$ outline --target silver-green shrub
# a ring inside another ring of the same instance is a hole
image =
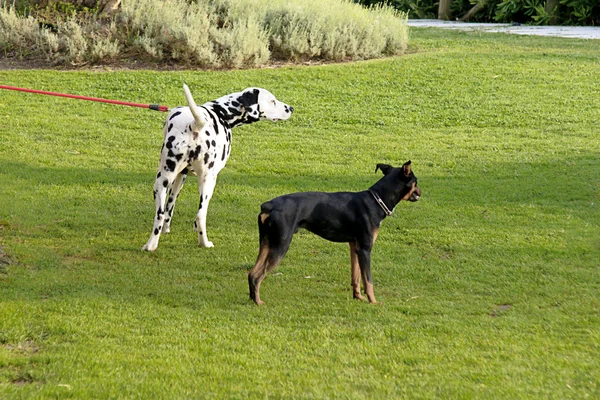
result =
[[[288,60],[313,59],[337,60],[348,59],[362,59],[403,53],[406,49],[408,38],[407,15],[386,6],[377,6],[368,9],[347,0],[333,0],[325,2],[321,0],[306,0],[291,2],[284,0],[255,0],[251,2],[232,0],[217,0],[221,7],[228,10],[228,15],[235,19],[242,19],[246,15],[258,14],[262,18],[264,29],[268,31],[270,48],[275,58]]]
[[[49,58],[58,51],[58,41],[55,35],[47,29],[42,28],[36,19],[31,17],[21,17],[15,12],[14,8],[3,5],[0,9],[0,51],[10,54],[14,54],[19,57],[25,57],[29,55],[33,55],[44,56]]]
[[[54,30],[44,28],[45,24],[32,17],[17,16],[13,8],[0,0],[0,49],[5,55],[21,57],[44,57],[49,60],[75,63],[109,61],[126,55],[159,61],[174,61],[208,68],[231,67],[236,68],[260,66],[272,61],[364,59],[404,53],[408,39],[407,16],[386,6],[365,8],[348,0],[298,0],[294,2],[283,0],[200,0],[193,2],[186,0],[123,0],[120,12],[110,19],[66,17],[59,22]]]
[[[127,35],[123,40],[128,40],[131,47],[157,59],[169,59],[185,61],[204,66],[218,66],[217,57],[209,33],[211,26],[214,22],[211,18],[211,8],[205,3],[191,4],[184,0],[124,0],[118,18],[122,28],[127,30]]]

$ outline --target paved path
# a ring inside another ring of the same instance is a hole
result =
[[[562,26],[546,26],[518,25],[495,23],[470,23],[466,22],[418,19],[410,19],[407,26],[414,27],[433,27],[445,29],[452,29],[470,31],[499,32],[524,35],[552,36],[573,38],[596,39],[600,39],[600,27]]]

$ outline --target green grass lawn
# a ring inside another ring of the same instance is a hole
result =
[[[265,87],[297,110],[289,122],[263,122],[234,129],[232,155],[221,175],[209,210],[208,233],[216,248],[200,250],[192,224],[199,200],[195,181],[189,180],[180,197],[170,235],[164,235],[155,254],[140,251],[151,230],[154,211],[152,195],[165,114],[145,110],[0,90],[0,219],[0,291],[0,398],[376,398],[600,398],[600,58],[599,41],[411,30],[412,54],[403,57],[347,64],[240,71],[0,71],[0,84],[173,106],[185,104],[181,83],[188,83],[198,104],[249,86]],[[352,299],[348,245],[330,243],[303,231],[297,234],[283,263],[263,282],[261,294],[266,306],[258,307],[249,301],[246,275],[258,252],[257,214],[261,203],[280,194],[308,190],[364,190],[381,176],[374,172],[376,163],[400,164],[410,159],[424,195],[419,203],[400,203],[392,217],[384,220],[371,259],[377,306]]]

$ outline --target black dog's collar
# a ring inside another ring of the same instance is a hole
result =
[[[391,216],[393,212],[394,211],[390,211],[378,194],[377,194],[373,191],[369,189],[369,193],[372,195],[375,200],[385,213],[387,216]]]

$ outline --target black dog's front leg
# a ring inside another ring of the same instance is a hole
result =
[[[351,282],[353,293],[353,298],[363,300],[360,290],[360,285],[361,275],[359,261],[358,262],[357,246],[356,242],[349,242],[350,247],[351,267]]]
[[[370,303],[377,303],[374,295],[370,269],[370,256],[371,248],[366,246],[357,248],[358,260],[362,276],[364,286],[364,290],[367,296]]]

